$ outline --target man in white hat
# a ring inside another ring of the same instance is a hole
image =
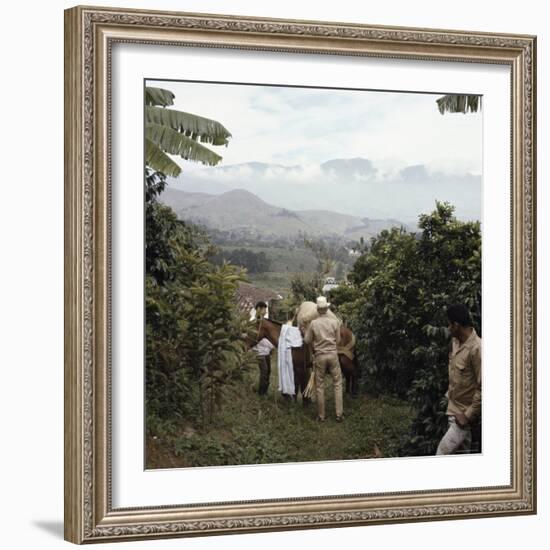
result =
[[[337,347],[340,342],[340,324],[338,320],[327,316],[327,312],[330,305],[324,296],[317,297],[317,309],[320,317],[311,321],[303,340],[308,344],[312,344],[315,358],[314,366],[318,414],[317,420],[325,422],[325,398],[324,385],[325,375],[328,370],[332,378],[335,397],[336,421],[342,421],[343,414],[342,376],[337,351]]]

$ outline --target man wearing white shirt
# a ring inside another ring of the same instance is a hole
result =
[[[274,348],[270,341],[263,337],[252,349],[257,353],[257,357],[259,370],[259,395],[266,395],[269,387],[271,369],[271,352]],[[258,320],[266,317],[267,311],[267,304],[261,301],[256,304],[254,318]]]
[[[266,395],[269,387],[271,369],[271,352],[274,348],[270,341],[263,337],[252,349],[257,352],[257,356],[259,371],[259,395]]]

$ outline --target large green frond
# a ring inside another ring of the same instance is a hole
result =
[[[145,104],[153,106],[160,106],[164,107],[173,105],[173,101],[175,96],[171,91],[160,88],[154,87],[145,87]]]
[[[436,100],[437,102],[438,108],[441,114],[445,114],[446,112],[455,113],[477,112],[481,107],[481,96],[477,95],[467,95],[454,94],[450,95],[446,95]]]
[[[223,125],[216,121],[185,112],[153,106],[146,106],[145,111],[146,124],[156,124],[169,127],[176,131],[181,133],[195,141],[200,141],[204,143],[209,143],[213,145],[227,145],[231,134]]]
[[[222,157],[188,137],[168,127],[157,124],[147,124],[145,132],[148,139],[156,145],[163,151],[170,154],[177,155],[187,160],[198,162],[211,166],[218,164],[221,161]]]
[[[165,153],[152,141],[146,137],[145,142],[145,164],[156,171],[172,177],[177,177],[181,172],[181,168]]]

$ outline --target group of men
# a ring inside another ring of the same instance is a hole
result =
[[[438,446],[436,455],[444,455],[470,451],[472,437],[472,424],[478,419],[481,411],[481,339],[475,332],[468,308],[460,303],[447,307],[448,330],[451,337],[448,367],[447,411],[448,427]],[[340,342],[340,324],[338,320],[326,315],[330,305],[323,295],[317,299],[318,318],[312,320],[305,332],[304,343],[312,348],[314,355],[314,370],[317,404],[317,421],[325,422],[325,381],[327,372],[333,380],[336,421],[340,423],[343,419],[343,399],[342,376],[338,356],[338,346]],[[264,396],[268,391],[271,369],[270,355],[274,347],[267,339],[263,339],[254,348],[257,354],[260,374],[259,393]],[[256,305],[256,319],[266,316],[267,304],[259,301]]]
[[[325,405],[324,384],[327,371],[332,378],[334,391],[336,414],[336,421],[341,422],[343,418],[343,393],[342,376],[338,356],[337,347],[340,342],[340,325],[337,319],[326,316],[330,305],[324,297],[318,297],[317,305],[318,318],[312,320],[306,330],[304,337],[304,343],[312,348],[314,355],[314,373],[318,414],[317,419],[320,423],[325,421]],[[266,395],[268,390],[271,370],[271,353],[274,348],[273,344],[268,339],[262,338],[253,349],[257,355],[259,371],[259,395]],[[259,301],[255,307],[255,319],[262,319],[267,315],[267,305],[264,301]]]

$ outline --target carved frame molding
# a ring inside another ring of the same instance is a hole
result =
[[[536,513],[536,374],[535,370],[536,304],[536,194],[535,108],[536,86],[536,37],[528,36],[316,22],[101,8],[78,7],[65,11],[65,539],[79,543],[204,534],[236,533],[504,515]],[[146,44],[198,45],[208,47],[439,60],[506,64],[511,68],[512,80],[512,304],[512,481],[511,486],[455,490],[295,499],[113,510],[111,503],[110,428],[110,200],[110,48],[115,41]]]

